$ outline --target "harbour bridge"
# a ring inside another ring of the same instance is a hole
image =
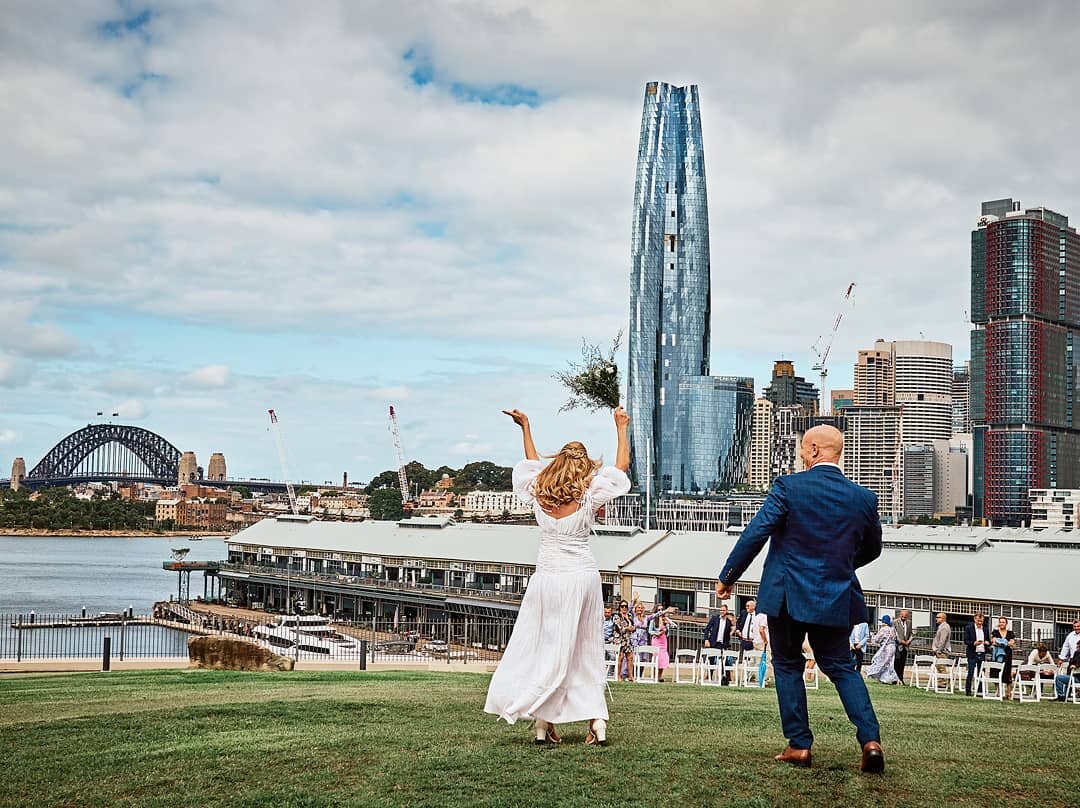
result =
[[[14,483],[19,487],[33,489],[93,482],[146,483],[170,486],[188,482],[221,487],[235,485],[261,491],[285,491],[285,483],[268,480],[229,480],[222,474],[214,474],[212,479],[207,479],[191,453],[184,454],[165,438],[146,429],[137,426],[108,423],[104,424],[90,424],[68,435],[59,442],[27,473],[17,458],[11,480],[0,480],[0,488],[9,488]]]

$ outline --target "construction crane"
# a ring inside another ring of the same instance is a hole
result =
[[[845,307],[854,303],[853,295],[856,283],[851,281],[841,300],[841,307],[836,317],[831,330],[827,335],[821,335],[811,348],[819,360],[811,368],[819,373],[820,380],[821,410],[824,415],[831,414],[831,402],[828,397],[826,388],[827,374],[827,363],[833,343],[845,311]]]
[[[298,510],[295,492],[291,482],[287,465],[287,459],[284,441],[278,419],[274,410],[269,408],[270,426],[272,432],[273,432],[279,455],[282,472],[287,492],[291,512],[294,516],[298,516]]]
[[[403,505],[406,505],[410,500],[407,476],[405,466],[405,458],[400,439],[395,408],[391,405],[389,408],[390,429],[393,441],[394,448],[398,465],[398,479]]]

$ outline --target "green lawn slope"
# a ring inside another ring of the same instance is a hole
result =
[[[0,782],[0,803],[13,806],[46,805],[264,806],[398,805],[765,806],[1018,805],[1063,806],[1080,804],[1077,748],[1080,743],[1080,705],[1054,703],[1020,705],[933,695],[900,687],[870,686],[883,730],[888,765],[884,776],[860,776],[854,735],[830,686],[809,695],[815,736],[815,768],[801,771],[770,760],[782,747],[773,691],[621,684],[614,687],[608,747],[583,747],[584,724],[564,726],[561,747],[535,749],[528,725],[509,726],[482,713],[488,676],[444,673],[325,673],[255,674],[197,671],[171,671],[0,678],[0,739],[6,764]]]

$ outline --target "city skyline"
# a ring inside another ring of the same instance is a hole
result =
[[[391,14],[332,4],[309,10],[265,9],[257,17],[229,6],[100,3],[51,12],[46,4],[4,15],[1,98],[11,123],[0,135],[0,469],[20,454],[32,465],[60,438],[106,411],[161,434],[202,458],[223,450],[239,476],[267,476],[278,466],[264,411],[276,407],[287,430],[292,466],[309,479],[366,478],[394,464],[385,418],[386,403],[399,405],[406,454],[429,465],[485,458],[508,464],[519,453],[498,409],[517,405],[533,414],[544,450],[577,436],[596,454],[613,455],[609,423],[598,415],[555,415],[563,395],[551,378],[584,337],[603,342],[625,324],[633,158],[642,84],[654,76],[700,86],[710,173],[713,287],[711,366],[765,385],[774,359],[791,358],[799,374],[810,378],[811,344],[828,329],[839,294],[855,278],[860,294],[833,347],[829,387],[850,387],[850,355],[873,340],[926,338],[953,344],[959,365],[967,354],[968,231],[973,204],[1008,194],[1076,211],[1076,182],[1065,152],[1075,113],[1071,104],[1036,134],[1015,125],[1046,104],[1022,93],[991,96],[969,82],[976,63],[988,87],[1018,73],[1056,76],[1045,92],[1065,98],[1077,71],[1067,56],[1074,31],[1053,8],[979,16],[917,4],[888,12],[850,9],[840,18],[801,8],[727,11],[701,5],[678,62],[643,47],[649,6],[578,9],[572,27],[557,4],[509,13],[484,4],[436,11],[407,3]],[[599,31],[628,45],[601,58],[594,45]],[[980,55],[997,40],[1011,43],[990,61]]]

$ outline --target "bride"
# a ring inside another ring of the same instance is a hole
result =
[[[489,686],[485,709],[512,724],[519,719],[534,720],[536,744],[561,742],[555,724],[588,719],[587,745],[605,744],[608,713],[604,696],[603,603],[600,573],[587,541],[599,507],[629,491],[628,415],[621,406],[613,413],[619,439],[614,467],[602,467],[589,457],[583,444],[575,441],[566,444],[546,465],[541,461],[534,444],[527,415],[517,410],[504,411],[522,429],[525,457],[513,470],[514,493],[532,505],[541,531],[535,574],[531,576],[509,643]]]

